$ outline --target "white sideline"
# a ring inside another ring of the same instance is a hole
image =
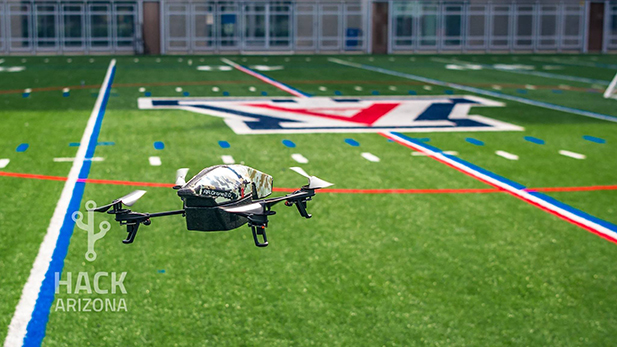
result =
[[[84,163],[90,140],[93,134],[99,112],[103,102],[106,88],[109,83],[116,60],[112,59],[110,63],[95,104],[82,137],[78,151],[51,219],[45,235],[33,264],[28,280],[25,284],[14,314],[8,328],[8,333],[4,343],[5,347],[21,346],[27,331],[27,327],[35,307],[41,286],[49,267],[65,216],[68,211],[69,206],[78,177]]]

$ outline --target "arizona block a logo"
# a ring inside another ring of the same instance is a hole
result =
[[[311,98],[139,98],[139,109],[180,109],[224,118],[226,124],[237,134],[309,133],[328,132],[368,132],[391,131],[414,132],[457,131],[501,131],[524,130],[521,127],[479,115],[471,115],[470,111],[474,111],[481,107],[504,107],[503,103],[475,96],[430,96],[426,97],[404,97],[340,98],[315,97]]]

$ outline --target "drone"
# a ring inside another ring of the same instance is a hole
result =
[[[134,212],[123,206],[131,206],[145,194],[145,190],[136,190],[103,206],[93,209],[93,211],[111,214],[121,226],[126,226],[128,234],[123,243],[128,244],[133,243],[140,225],[151,225],[151,218],[174,215],[183,215],[186,219],[187,229],[207,232],[231,230],[246,224],[251,228],[255,245],[259,247],[268,247],[266,231],[269,216],[276,214],[270,209],[273,205],[284,201],[286,206],[295,206],[301,216],[308,219],[313,216],[307,212],[307,202],[311,200],[317,189],[328,187],[334,184],[308,174],[300,167],[289,168],[308,179],[308,184],[285,196],[266,198],[272,193],[273,177],[245,165],[216,165],[202,170],[186,183],[185,179],[189,169],[185,168],[177,170],[174,188],[183,202],[183,208],[179,210],[151,213]],[[262,242],[257,236],[261,236]]]

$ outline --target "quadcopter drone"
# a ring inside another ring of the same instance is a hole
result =
[[[272,193],[273,181],[272,176],[243,165],[217,165],[204,169],[186,183],[185,179],[189,169],[184,168],[177,170],[174,189],[183,201],[183,209],[154,213],[133,212],[122,205],[131,206],[147,192],[140,189],[120,198],[107,205],[96,208],[95,212],[106,212],[115,216],[115,220],[127,228],[128,236],[122,243],[128,244],[133,242],[140,225],[151,225],[151,218],[180,214],[186,217],[187,229],[201,231],[222,231],[234,229],[246,224],[251,228],[255,245],[259,247],[266,247],[268,243],[265,229],[268,223],[268,216],[276,214],[270,207],[284,200],[286,206],[295,205],[303,218],[312,218],[305,207],[315,194],[315,190],[333,185],[307,173],[300,167],[289,168],[308,178],[308,184],[289,194],[281,197],[265,198]],[[262,236],[263,242],[259,241],[258,235]]]

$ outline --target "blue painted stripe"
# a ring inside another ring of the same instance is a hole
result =
[[[588,135],[583,136],[583,140],[584,138],[585,140],[597,143],[602,144],[606,143],[606,140],[601,138],[596,137]]]
[[[218,141],[219,146],[222,148],[230,148],[230,144],[226,141]]]
[[[165,147],[164,142],[160,141],[155,141],[153,144],[153,145],[156,150],[163,150]]]
[[[480,140],[476,140],[478,139],[468,137],[464,140],[466,141],[477,146],[483,146],[484,144],[484,142]]]
[[[353,139],[349,138],[348,138],[344,140],[344,142],[351,146],[356,147],[360,146],[360,143]]]
[[[285,140],[282,140],[282,144],[289,148],[295,148],[296,146],[296,144],[292,141],[287,139],[283,139]]]
[[[526,104],[569,113],[608,121],[617,122],[617,117],[607,115],[568,107],[539,101],[528,99],[521,97],[506,94],[458,84],[446,82],[434,79],[387,69],[369,65],[352,63],[336,59],[330,60],[340,64],[377,72],[390,75],[432,84],[466,91],[482,95],[514,101]]]
[[[597,224],[616,233],[617,233],[617,225],[611,223],[593,216],[589,214],[541,193],[530,191],[526,192],[552,205],[562,209],[584,219]],[[526,187],[518,183],[513,181],[470,163],[454,156],[448,156],[448,159],[452,160],[473,170],[489,177],[495,180],[508,185],[519,190],[525,190]],[[421,142],[400,133],[390,132],[393,136],[398,137],[421,147],[435,151],[435,147],[429,146]]]
[[[545,141],[541,139],[535,137],[529,136],[525,136],[524,138],[526,141],[541,145],[544,145],[545,143]]]
[[[24,152],[29,148],[29,144],[25,143],[23,143],[19,145],[16,148],[16,152]]]
[[[55,289],[55,273],[57,272],[62,275],[65,259],[74,227],[74,222],[71,217],[74,212],[79,210],[85,186],[84,182],[77,182],[74,188],[67,212],[65,216],[49,267],[42,284],[39,293],[31,319],[28,324],[26,336],[24,338],[24,346],[40,346],[44,337],[51,307],[54,301]],[[88,147],[86,153],[86,158],[90,158],[93,156],[104,115],[116,69],[114,65],[111,72],[110,78],[106,87],[105,92],[97,117],[92,135],[88,143]],[[78,177],[84,179],[88,177],[91,165],[91,161],[84,161]]]

